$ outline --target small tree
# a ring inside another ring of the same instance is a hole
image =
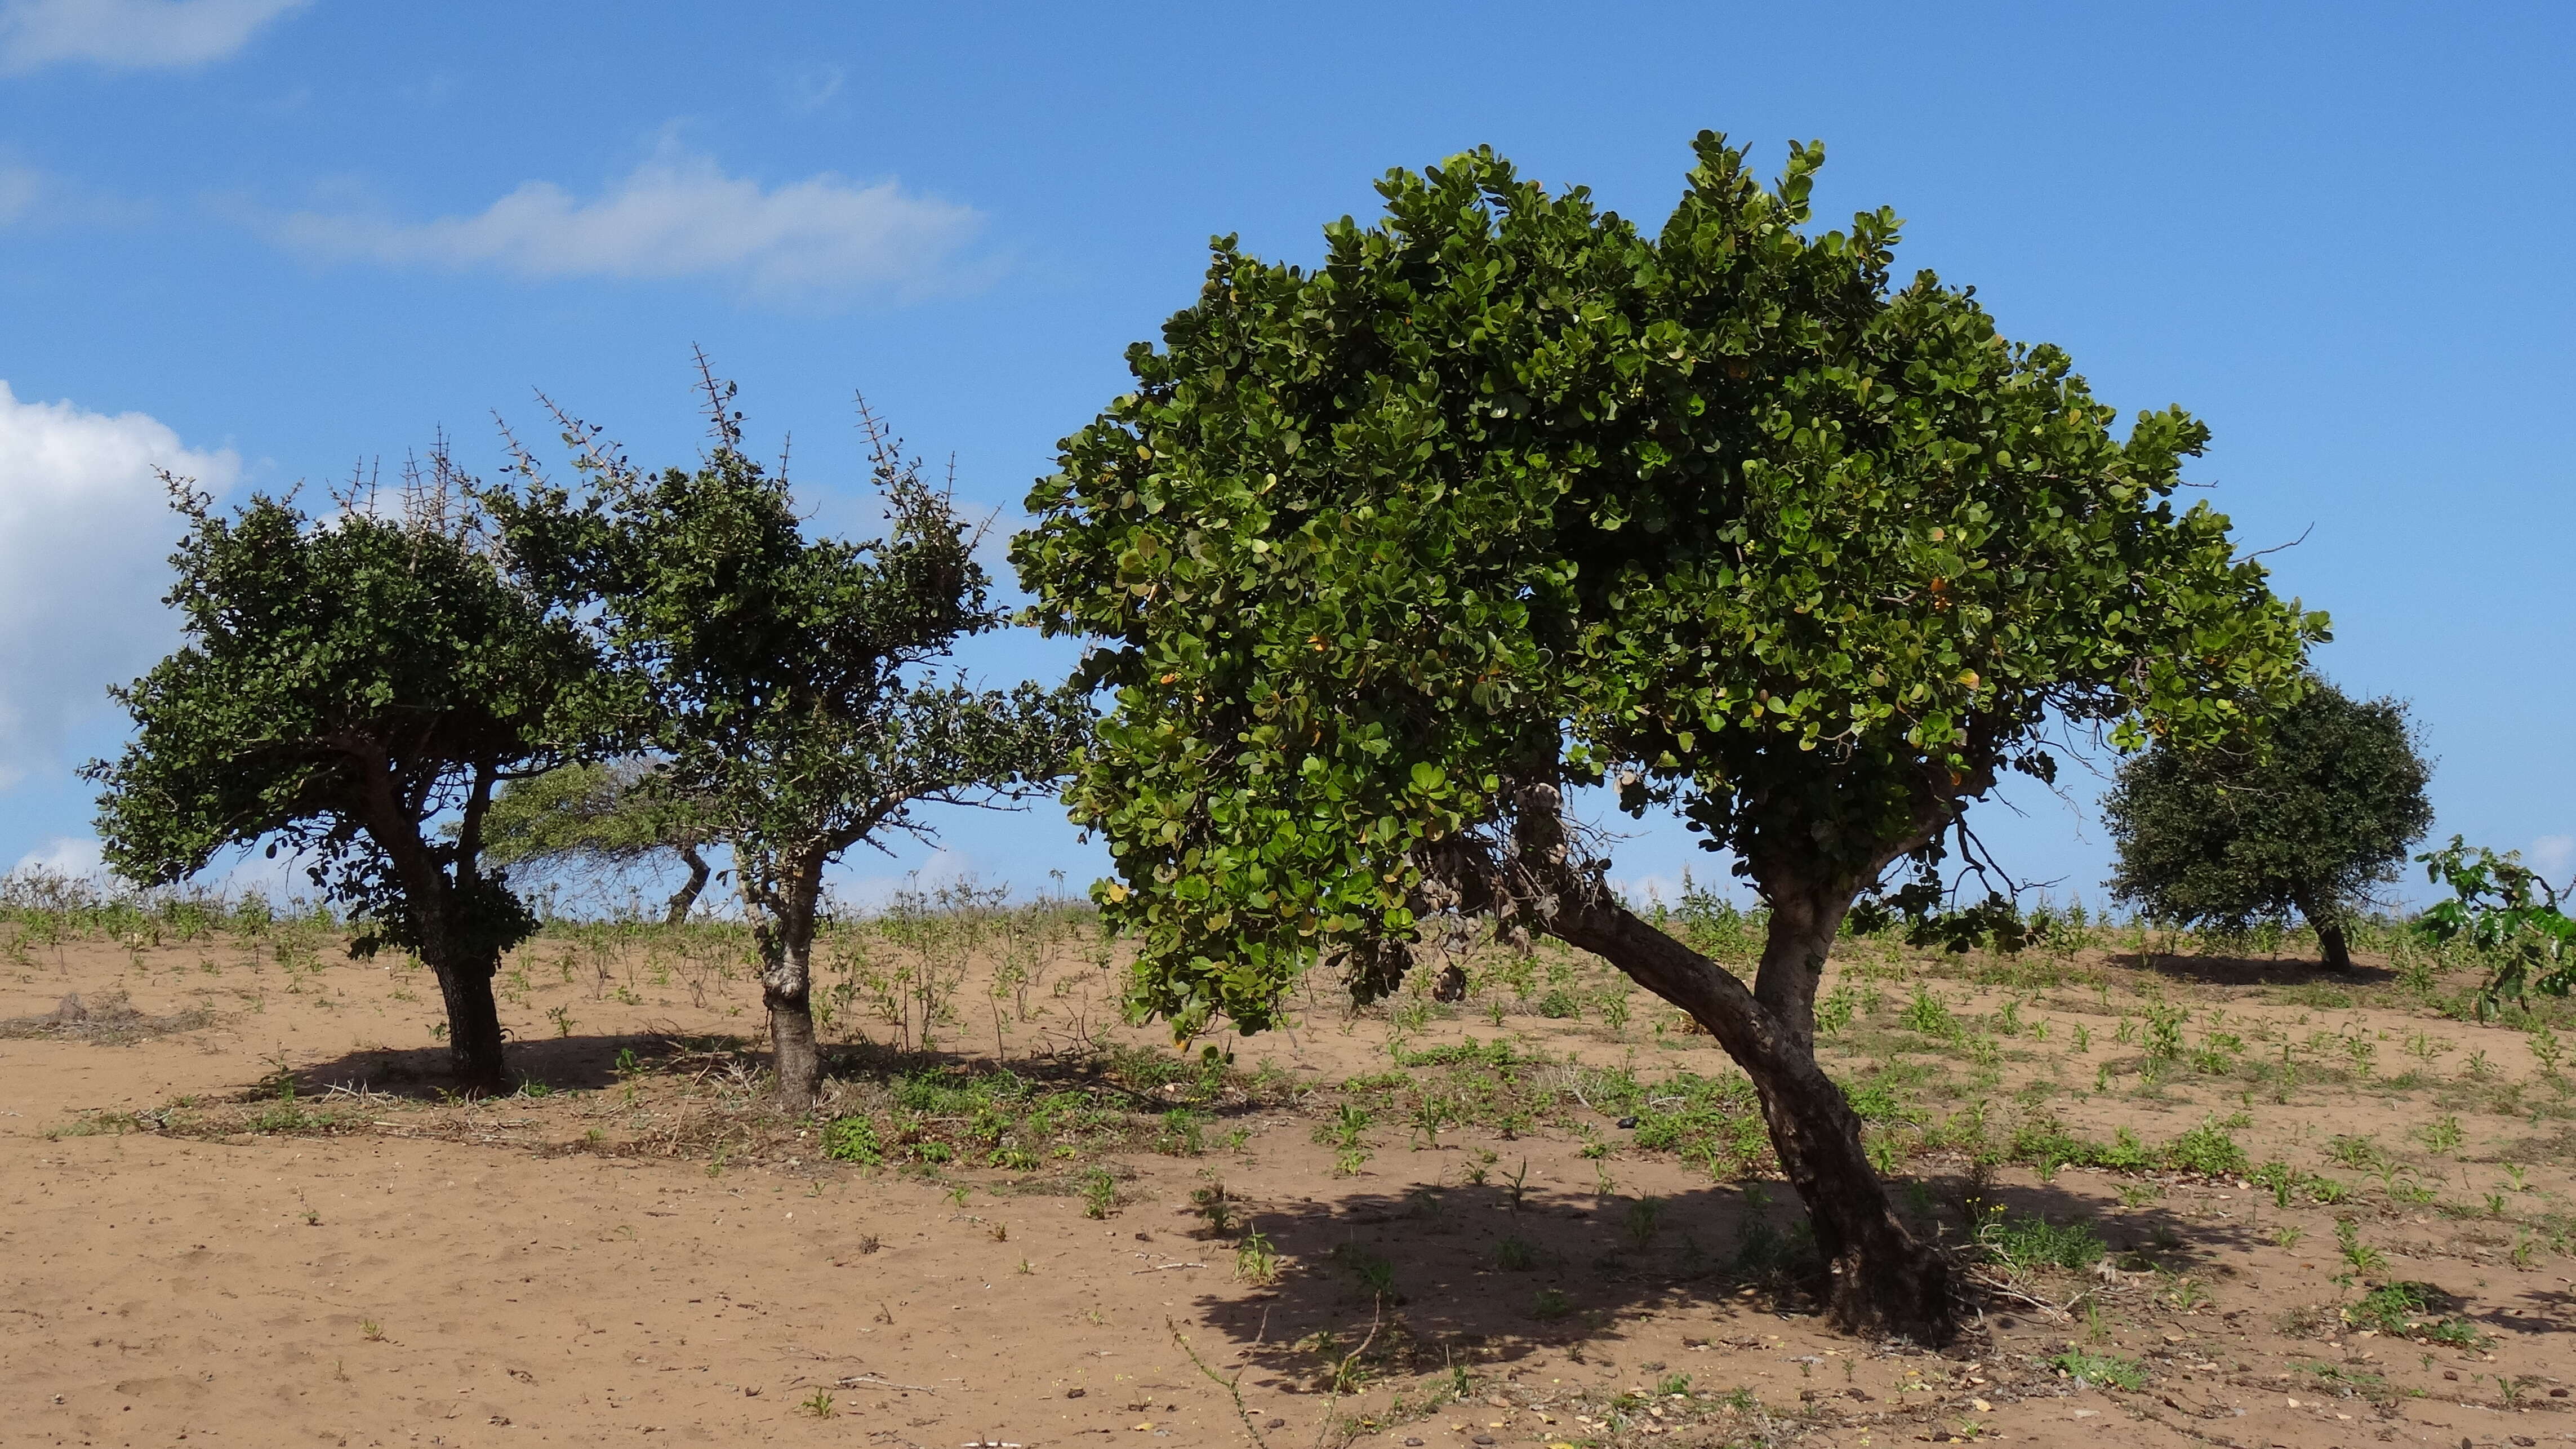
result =
[[[491,986],[503,953],[536,929],[534,916],[483,859],[485,825],[497,785],[562,763],[596,741],[582,727],[595,660],[582,638],[513,585],[476,544],[476,523],[443,459],[390,515],[353,496],[334,517],[310,518],[289,499],[256,496],[229,519],[214,513],[210,497],[171,479],[173,501],[190,526],[173,560],[179,579],[167,601],[182,612],[188,643],[116,696],[132,714],[138,734],[116,762],[92,761],[84,776],[102,785],[97,823],[109,865],[133,881],[164,884],[198,872],[227,847],[282,846],[309,857],[312,882],[358,917],[357,956],[387,944],[412,950],[435,971],[445,1001],[452,1069],[471,1091],[503,1087],[502,1036]]]
[[[616,760],[570,764],[532,778],[507,782],[495,797],[485,822],[486,857],[501,866],[590,869],[631,867],[675,855],[688,874],[666,901],[665,921],[682,925],[713,875],[704,851],[713,840],[708,826],[692,803],[672,790],[657,765],[638,756]]]
[[[1785,179],[1766,190],[1722,137],[1703,133],[1686,194],[1658,237],[1523,180],[1488,150],[1382,180],[1383,223],[1329,225],[1319,270],[1260,263],[1220,239],[1198,302],[1127,354],[1139,386],[1069,440],[1012,555],[1048,629],[1105,639],[1084,676],[1117,692],[1066,793],[1074,819],[1106,837],[1119,876],[1094,893],[1138,948],[1133,998],[1187,1036],[1226,1016],[1247,1032],[1275,1023],[1283,992],[1317,961],[1339,959],[1361,1000],[1393,989],[1429,916],[1480,915],[1596,953],[1705,1025],[1754,1081],[1778,1159],[1808,1208],[1840,1323],[1940,1339],[1954,1323],[1945,1261],[1898,1222],[1860,1141],[1860,1120],[1815,1060],[1813,1000],[1837,929],[1857,896],[1906,859],[1928,869],[1965,808],[2008,767],[2049,774],[2039,736],[2052,720],[2113,724],[2120,739],[2209,736],[2295,691],[2304,642],[2325,624],[2272,597],[2259,563],[2235,561],[2224,517],[2167,501],[2206,430],[2177,409],[2141,416],[2123,440],[2058,350],[2009,344],[1969,296],[1928,276],[1888,289],[1895,217],[1881,210],[1822,237],[1802,232],[1819,147],[1794,147]],[[1772,909],[1752,986],[1633,913],[1608,886],[1605,844],[1566,819],[1565,790],[1606,781],[1630,811],[1669,807],[1738,859]]]
[[[2414,745],[2402,705],[2393,700],[2356,701],[2316,678],[2304,698],[2277,715],[2264,742],[2230,741],[2194,747],[2162,742],[2124,763],[2102,809],[2119,853],[2112,894],[2163,921],[2239,931],[2258,921],[2286,921],[2294,910],[2314,927],[2327,968],[2350,969],[2346,922],[2371,902],[2374,889],[2396,881],[2410,849],[2429,829],[2433,813],[2425,792],[2429,771]]]
[[[730,851],[759,954],[780,1103],[791,1111],[810,1109],[823,1077],[810,1006],[810,957],[828,866],[853,846],[901,833],[929,835],[921,804],[1000,805],[1046,789],[1091,716],[1082,696],[1025,685],[1004,693],[924,677],[963,638],[1001,625],[971,530],[863,405],[861,413],[891,528],[882,540],[809,539],[783,470],[774,476],[744,454],[732,387],[705,378],[716,447],[699,467],[646,474],[598,445],[596,429],[566,423],[590,489],[581,500],[546,484],[523,458],[526,489],[490,499],[514,559],[545,585],[567,617],[596,618],[603,647],[635,692],[642,727],[664,759],[667,784]]]

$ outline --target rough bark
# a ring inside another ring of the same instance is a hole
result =
[[[508,1088],[501,1029],[492,984],[499,963],[495,961],[431,962],[441,990],[448,1019],[451,1071],[468,1094],[503,1094]]]
[[[1639,919],[1603,889],[1561,910],[1547,929],[1568,943],[1601,956],[1706,1026],[1753,1082],[1782,1168],[1806,1207],[1830,1277],[1825,1292],[1830,1318],[1848,1333],[1898,1335],[1934,1345],[1956,1333],[1952,1278],[1948,1262],[1899,1223],[1861,1144],[1861,1122],[1812,1054],[1811,986],[1788,1020],[1715,963]],[[1765,953],[1765,978],[1776,953],[1785,983],[1794,972],[1818,972],[1843,911],[1792,907],[1784,919],[1775,906],[1773,934]]]
[[[777,1102],[781,1110],[800,1114],[812,1110],[822,1088],[822,1066],[810,1003],[810,956],[821,886],[821,858],[785,862],[775,871],[737,863],[762,965],[762,987],[772,1043]]]
[[[690,872],[687,881],[669,897],[666,912],[666,925],[683,925],[710,878],[711,867],[695,846],[683,846],[680,853]]]

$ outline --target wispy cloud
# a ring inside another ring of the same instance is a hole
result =
[[[66,226],[137,224],[150,219],[153,210],[150,204],[108,196],[33,167],[0,160],[0,229],[40,230]]]
[[[308,211],[273,219],[266,227],[282,243],[319,257],[460,270],[487,268],[529,278],[720,279],[772,300],[847,298],[866,293],[908,298],[974,281],[962,253],[982,227],[982,215],[970,207],[908,193],[892,180],[862,186],[830,172],[774,187],[724,173],[713,160],[669,147],[595,198],[579,198],[552,182],[528,181],[478,214],[414,222]]]
[[[311,0],[0,0],[0,70],[22,73],[52,64],[82,62],[118,69],[183,68],[223,59],[237,52],[261,26],[309,4]]]

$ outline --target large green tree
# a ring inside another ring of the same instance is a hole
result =
[[[1363,999],[1393,987],[1428,916],[1474,913],[1596,953],[1707,1026],[1755,1083],[1776,1154],[1811,1215],[1839,1322],[1938,1338],[1954,1323],[1945,1263],[1898,1222],[1861,1146],[1858,1119],[1813,1055],[1813,998],[1838,926],[1858,895],[1908,859],[1925,868],[2002,770],[2050,773],[2047,730],[2109,726],[2121,740],[2220,736],[2297,691],[2304,646],[2325,624],[2271,595],[2260,564],[2235,559],[2224,517],[2169,500],[2206,430],[2178,409],[2140,415],[2122,437],[2057,348],[2010,343],[1963,288],[1887,281],[1898,222],[1884,209],[1812,235],[1807,197],[1821,147],[1793,147],[1784,178],[1766,188],[1723,137],[1703,133],[1683,197],[1658,235],[1524,180],[1489,150],[1382,180],[1383,219],[1329,225],[1320,268],[1263,263],[1220,238],[1197,301],[1127,355],[1138,385],[1066,443],[1013,555],[1048,630],[1100,639],[1084,678],[1116,692],[1066,795],[1074,819],[1106,838],[1118,875],[1097,896],[1138,947],[1134,999],[1188,1034],[1221,1017],[1260,1030],[1300,972],[1338,958]],[[1632,912],[1608,886],[1605,840],[1567,819],[1569,789],[1609,782],[1628,810],[1671,809],[1735,857],[1770,906],[1769,938],[1750,986]]]
[[[588,485],[580,495],[546,484],[523,460],[527,487],[489,499],[514,562],[540,580],[565,617],[591,622],[620,679],[632,684],[636,724],[662,758],[666,786],[727,846],[760,957],[779,1102],[791,1111],[810,1109],[823,1080],[810,1003],[810,957],[829,865],[854,846],[929,831],[924,804],[998,805],[1048,790],[1092,714],[1081,695],[1024,684],[1003,692],[930,677],[960,640],[1004,623],[974,552],[979,535],[864,408],[874,481],[889,510],[885,537],[858,541],[811,536],[786,478],[746,456],[731,387],[707,379],[715,445],[698,467],[645,472],[597,445],[595,429],[567,425]]]
[[[484,828],[496,786],[516,776],[544,771],[599,744],[590,692],[597,661],[581,636],[510,580],[479,545],[472,515],[441,459],[434,479],[407,492],[404,507],[380,510],[352,497],[334,515],[312,518],[288,499],[258,496],[227,517],[203,494],[174,479],[172,498],[190,526],[172,562],[187,643],[118,695],[138,730],[119,759],[90,764],[85,775],[103,786],[97,823],[109,866],[136,882],[184,879],[230,847],[283,846],[307,858],[313,883],[358,917],[357,954],[388,944],[410,949],[435,971],[445,1001],[452,1069],[468,1090],[499,1090],[507,1079],[491,982],[505,951],[535,930],[535,917],[483,859]]]
[[[2297,703],[2278,713],[2263,739],[2200,745],[2161,742],[2124,763],[2102,807],[2119,856],[2112,887],[2115,897],[2171,923],[2241,930],[2259,921],[2285,922],[2295,910],[2315,929],[2327,968],[2350,969],[2345,923],[2399,874],[2409,850],[2430,828],[2433,811],[2425,793],[2430,771],[2415,746],[2401,703],[2391,699],[2356,701],[2320,678]]]

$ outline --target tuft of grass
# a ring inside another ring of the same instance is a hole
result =
[[[1080,1181],[1080,1194],[1085,1204],[1085,1216],[1103,1221],[1115,1211],[1118,1201],[1116,1180],[1106,1169],[1094,1168],[1083,1175]]]
[[[1572,1311],[1571,1301],[1567,1294],[1556,1288],[1540,1289],[1533,1300],[1532,1315],[1544,1321],[1550,1321],[1563,1318]]]
[[[1212,1179],[1206,1184],[1191,1191],[1190,1200],[1194,1211],[1207,1222],[1211,1234],[1220,1238],[1232,1236],[1237,1220],[1235,1204],[1221,1179]]]
[[[1527,1271],[1536,1266],[1537,1258],[1536,1250],[1526,1241],[1516,1236],[1507,1236],[1497,1245],[1496,1254],[1498,1266],[1507,1271]]]
[[[1998,1208],[1989,1215],[1979,1234],[1980,1244],[1995,1260],[2022,1271],[2050,1266],[2077,1272],[2091,1267],[2105,1257],[2108,1247],[2090,1224],[2076,1221],[2058,1227],[2039,1217],[2010,1214]]]
[[[2359,1301],[2343,1310],[2342,1317],[2353,1327],[2371,1329],[2388,1336],[2415,1338],[2456,1347],[2475,1348],[2482,1342],[2481,1335],[2467,1323],[2456,1318],[2436,1316],[2434,1305],[2445,1298],[2436,1287],[2420,1282],[2401,1281],[2382,1284],[2366,1292]]]
[[[1276,1282],[1280,1276],[1281,1258],[1271,1240],[1257,1230],[1247,1233],[1239,1242],[1236,1249],[1235,1273],[1239,1280],[1257,1286],[1265,1286]]]
[[[2141,1361],[2117,1355],[2070,1347],[2047,1361],[2051,1367],[2079,1382],[2136,1391],[2144,1387],[2148,1375]]]

